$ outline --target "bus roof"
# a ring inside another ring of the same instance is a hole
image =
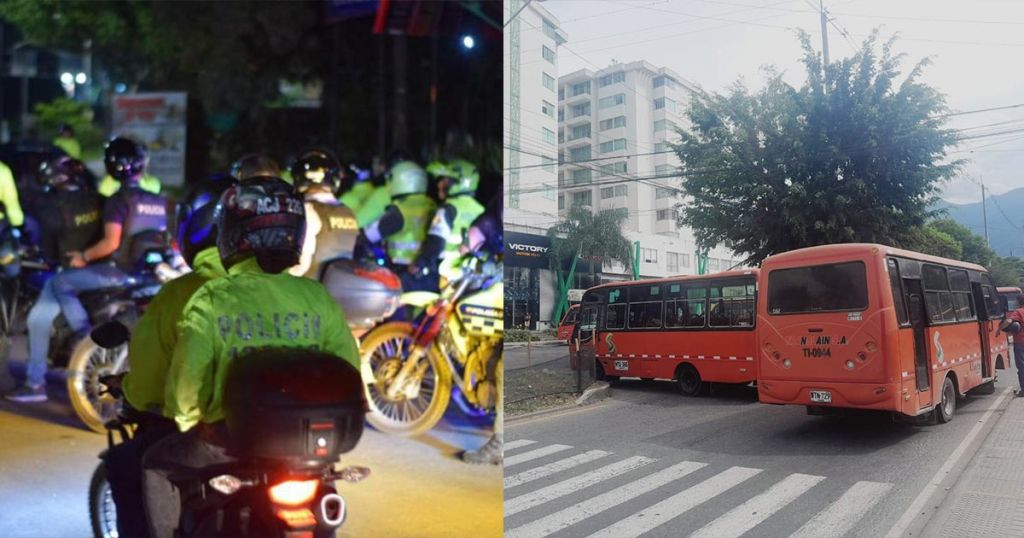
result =
[[[786,263],[795,261],[812,262],[816,263],[824,260],[854,256],[859,256],[865,253],[880,253],[884,255],[893,255],[916,260],[935,263],[983,272],[989,272],[985,267],[976,264],[930,255],[879,244],[863,243],[848,243],[842,244],[823,245],[799,249],[770,256],[763,262],[762,266],[767,265],[769,261]]]
[[[749,268],[702,275],[683,275],[651,279],[629,280],[609,282],[587,289],[586,293],[590,293],[605,288],[625,286],[648,285],[652,284],[699,280],[709,280],[747,276],[753,276],[756,280],[760,270],[756,268]]]
[[[1022,291],[1020,287],[997,287],[997,293],[1015,293],[1020,294]]]

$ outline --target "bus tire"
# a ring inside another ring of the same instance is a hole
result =
[[[600,381],[605,381],[611,385],[616,384],[619,380],[619,376],[610,376],[606,375],[603,367],[601,363],[597,361],[596,365],[596,369],[595,378]]]
[[[678,367],[676,374],[677,385],[681,393],[686,396],[695,397],[700,396],[706,393],[708,388],[709,383],[703,381],[697,369],[692,364],[684,363]]]
[[[940,401],[934,410],[936,422],[941,424],[950,422],[955,412],[957,397],[957,393],[955,385],[951,377],[947,376],[944,380],[942,388],[941,397]]]

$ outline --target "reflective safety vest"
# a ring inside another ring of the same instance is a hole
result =
[[[403,218],[403,226],[399,231],[386,238],[388,254],[394,264],[407,265],[415,261],[427,233],[429,223],[436,209],[436,205],[434,201],[424,194],[413,194],[393,200],[393,204],[400,212]]]
[[[364,228],[374,222],[380,219],[391,202],[391,196],[389,188],[385,186],[374,187],[373,192],[365,199],[356,212],[356,218],[360,228]]]
[[[70,157],[81,160],[81,146],[77,139],[66,137],[57,137],[52,141],[52,145],[56,146],[65,152]]]
[[[358,211],[374,191],[376,187],[368,180],[357,183],[340,197],[340,202],[354,212]]]
[[[484,213],[485,209],[472,195],[458,195],[448,199],[447,203],[456,209],[454,221],[451,225],[450,234],[446,237],[447,241],[445,249],[446,253],[453,252],[457,252],[465,240],[469,229],[477,218]]]
[[[120,182],[108,174],[101,179],[97,188],[98,192],[105,197],[109,197],[118,192],[121,186]],[[157,194],[161,193],[161,183],[158,178],[147,173],[143,175],[139,182],[139,188],[150,193]]]

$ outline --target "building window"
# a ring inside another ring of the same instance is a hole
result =
[[[641,248],[641,256],[642,260],[646,263],[650,263],[657,264],[658,262],[657,258],[658,250],[654,249]]]
[[[609,176],[617,174],[625,174],[627,171],[627,162],[618,162],[616,163],[606,164],[599,166],[601,177]]]
[[[680,266],[684,268],[689,268],[690,266],[690,258],[689,254],[680,254],[679,257]]]
[[[570,149],[570,162],[578,162],[587,160],[591,159],[591,146],[588,145]]]
[[[565,199],[564,195],[560,194],[558,196],[558,209],[562,211],[565,207]]]
[[[560,87],[558,91],[558,99],[560,100],[564,100],[565,98],[564,91],[564,87]]]
[[[546,19],[542,19],[543,26],[543,30],[544,34],[553,39],[558,40],[557,31],[557,27],[552,23]]]
[[[545,128],[542,128],[542,137],[543,141],[548,143],[555,146],[555,133],[549,129]]]
[[[613,198],[623,197],[627,196],[628,189],[626,185],[617,185],[613,186],[601,188],[601,200]]]
[[[592,177],[592,170],[588,169],[576,169],[571,172],[571,175],[573,184],[587,184],[591,183]]]
[[[584,205],[588,206],[592,205],[592,193],[589,189],[585,191],[573,192],[572,195],[572,202],[574,206],[579,205]]]
[[[625,208],[611,208],[609,209],[601,210],[600,213],[603,214],[617,215],[621,218],[627,218],[629,209]]]
[[[564,109],[560,106],[558,109],[558,121],[562,123],[565,119],[564,113]]]
[[[545,46],[542,46],[542,55],[544,59],[550,63],[555,64],[555,55],[554,51]]]
[[[656,175],[660,176],[667,175],[671,175],[675,173],[676,167],[669,165],[660,165],[655,167],[655,171]]]
[[[572,127],[572,136],[569,140],[574,140],[580,138],[586,138],[590,137],[591,133],[591,126],[588,122],[587,124],[580,125]]]
[[[661,131],[668,130],[675,132],[676,128],[676,124],[672,121],[663,119],[654,122],[654,132],[656,133]]]
[[[599,99],[599,108],[602,109],[624,104],[625,98],[625,94],[618,94],[611,96]]]
[[[660,153],[671,152],[673,149],[669,142],[658,142],[655,146],[655,152]]]
[[[664,76],[658,76],[653,79],[653,87],[656,88],[666,86],[670,88],[674,88],[678,87],[678,82],[670,77],[662,75]]]
[[[555,79],[546,73],[543,73],[543,83],[544,87],[552,91],[555,91]]]
[[[591,106],[589,102],[581,104],[572,106],[572,117],[574,118],[586,115],[586,117],[590,115]]]
[[[551,200],[555,200],[556,189],[553,185],[547,184],[543,184],[543,195],[545,199]]]
[[[667,270],[670,272],[679,272],[679,258],[680,254],[672,252],[667,252]]]
[[[554,167],[555,159],[545,156],[541,156],[542,167],[545,171],[554,172]]]
[[[626,120],[625,116],[619,116],[617,117],[601,121],[599,127],[600,131],[603,131],[615,128],[622,127],[626,127]]]
[[[599,78],[599,87],[604,87],[613,84],[623,82],[625,81],[625,72],[619,72],[613,74],[604,76]]]
[[[604,142],[600,144],[600,153],[606,153],[616,151],[621,151],[626,149],[626,139],[615,139],[615,140]]]
[[[657,199],[666,198],[674,198],[676,195],[676,190],[672,188],[657,187],[655,192],[655,196]]]
[[[572,85],[571,90],[572,96],[577,96],[583,94],[590,94],[590,81],[584,81],[586,82],[577,83]]]
[[[674,220],[678,217],[675,209],[658,209],[657,212],[657,221]]]
[[[708,270],[711,271],[716,272],[720,270],[720,260],[716,258],[708,258]]]
[[[547,101],[542,101],[542,113],[549,117],[554,118],[555,106]]]
[[[666,109],[674,113],[677,111],[676,104],[674,100],[667,98],[662,97],[654,100],[654,106],[655,110],[662,109]]]

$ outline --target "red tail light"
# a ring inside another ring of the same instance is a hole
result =
[[[269,489],[269,494],[271,499],[275,504],[287,506],[298,506],[307,503],[312,500],[316,493],[318,484],[318,480],[311,480],[299,481],[291,480],[277,484]]]

